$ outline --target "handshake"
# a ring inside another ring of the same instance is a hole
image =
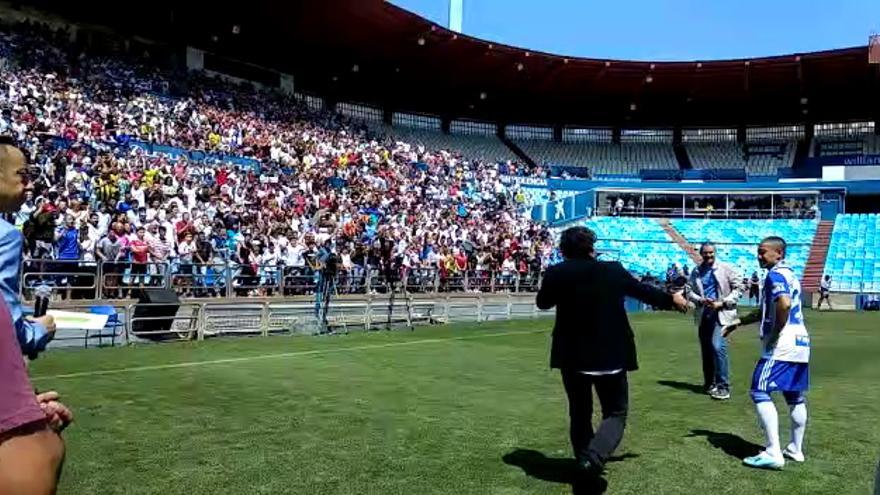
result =
[[[687,313],[690,306],[684,294],[684,290],[678,290],[671,293],[673,301],[673,305],[674,309],[682,313]]]

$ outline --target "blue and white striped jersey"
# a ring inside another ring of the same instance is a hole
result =
[[[767,272],[763,286],[762,301],[762,319],[760,334],[763,346],[763,358],[779,361],[805,363],[809,362],[810,348],[810,339],[805,325],[801,302],[801,289],[800,284],[791,268],[781,262]],[[776,318],[775,303],[780,296],[788,296],[791,301],[791,307],[787,321],[775,343],[771,341]]]

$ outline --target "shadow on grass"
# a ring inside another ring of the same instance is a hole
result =
[[[672,388],[678,390],[688,391],[696,394],[703,395],[707,395],[704,389],[701,385],[676,381],[666,380],[659,380],[657,383],[664,386]]]
[[[521,468],[527,476],[550,482],[572,485],[572,494],[579,495],[605,494],[608,485],[607,481],[600,477],[594,478],[583,475],[579,470],[574,458],[551,458],[536,450],[524,449],[517,449],[501,457],[504,463]],[[611,457],[607,462],[619,462],[627,459],[639,457],[638,455],[628,453],[620,456]]]
[[[764,447],[748,441],[736,435],[729,433],[714,432],[707,430],[692,430],[688,437],[693,437],[704,436],[710,444],[727,454],[740,460],[758,454]]]

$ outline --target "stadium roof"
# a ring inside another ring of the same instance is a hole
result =
[[[175,43],[184,43],[229,57],[294,74],[297,90],[341,101],[369,104],[394,110],[510,123],[621,126],[728,126],[880,119],[880,69],[868,63],[867,46],[836,50],[752,59],[681,62],[643,62],[566,57],[504,45],[456,33],[382,0],[286,1],[253,0],[224,6],[220,2],[159,0],[134,15],[105,1],[56,3],[44,0],[36,3],[87,22],[112,25],[120,30]]]

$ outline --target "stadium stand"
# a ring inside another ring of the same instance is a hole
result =
[[[601,175],[638,176],[641,170],[677,170],[679,166],[672,146],[668,144],[652,143],[624,143],[620,144],[604,143],[561,143],[545,140],[524,140],[515,141],[518,146],[538,163],[543,164],[576,166],[588,168],[594,177]]]
[[[709,239],[715,243],[719,258],[734,264],[747,276],[759,269],[756,257],[756,248],[759,241],[769,235],[781,235],[789,244],[787,259],[798,276],[802,276],[817,223],[815,220],[776,219],[770,220],[727,220],[673,219],[669,222],[687,241],[696,246]],[[686,252],[673,242],[655,218],[609,217],[594,217],[582,223],[596,232],[599,239],[597,249],[609,251],[607,257],[617,258],[632,272],[639,275],[647,273],[655,275],[662,274],[672,263],[680,267],[693,265]]]
[[[671,241],[656,219],[632,217],[594,217],[582,223],[596,232],[598,240],[596,249],[607,252],[603,259],[617,259],[631,272],[639,276],[649,273],[654,276],[661,276],[672,263],[680,267],[691,264],[686,253]]]
[[[789,246],[786,258],[798,277],[802,277],[818,222],[814,220],[788,219],[741,220],[672,219],[670,223],[688,241],[696,245],[706,241],[715,242],[719,259],[735,264],[743,271],[743,275],[747,276],[760,269],[756,257],[757,244],[762,238],[773,235],[779,236],[785,239]]]
[[[522,217],[521,208],[571,196],[573,191],[511,186],[500,178],[510,173],[542,176],[522,165],[489,125],[458,123],[459,134],[442,133],[439,117],[394,114],[393,126],[382,125],[378,110],[342,103],[337,114],[324,110],[321,100],[304,95],[285,96],[194,74],[186,75],[187,94],[170,91],[175,74],[128,56],[90,57],[63,45],[66,35],[30,27],[0,30],[0,52],[6,61],[0,86],[0,132],[13,135],[28,154],[35,169],[34,194],[12,221],[26,232],[28,256],[56,260],[63,250],[51,233],[32,229],[41,214],[62,225],[70,215],[80,241],[70,238],[71,266],[96,263],[96,252],[103,251],[111,230],[135,242],[137,226],[146,226],[149,263],[168,263],[172,274],[200,284],[208,280],[189,273],[193,248],[203,248],[208,263],[233,265],[237,286],[250,282],[264,289],[289,272],[308,279],[313,271],[307,265],[321,241],[334,240],[343,251],[344,266],[353,273],[376,265],[375,242],[381,231],[396,237],[404,269],[431,268],[448,277],[467,269],[481,256],[486,271],[509,271],[514,264],[538,271],[549,263],[552,249],[547,228]],[[636,177],[644,170],[678,170],[678,160],[671,142],[553,142],[551,128],[535,128],[536,137],[514,136],[516,145],[541,164],[572,165],[588,169],[597,177]],[[687,242],[716,241],[721,257],[739,265],[746,275],[757,268],[753,247],[762,236],[776,234],[790,242],[789,261],[801,276],[816,226],[815,220],[712,220],[672,220]],[[583,222],[599,234],[599,249],[610,251],[635,273],[660,273],[671,264],[690,264],[687,254],[673,242],[654,218],[598,217]],[[797,135],[767,133],[743,145],[730,141],[684,143],[690,160],[696,169],[744,168],[752,175],[770,175],[793,164]],[[828,255],[837,290],[854,290],[863,283],[875,285],[877,268],[867,260],[876,253],[875,226],[862,239],[836,238]],[[827,147],[828,153],[880,153],[880,138],[875,135],[817,137],[817,142],[845,144]],[[835,236],[862,231],[848,221],[835,228]],[[132,254],[126,247],[119,261],[131,270]],[[351,118],[366,115],[372,122],[355,123]],[[471,252],[461,261],[463,245],[471,245]],[[181,288],[189,296],[209,294]],[[196,235],[181,249],[188,232]],[[158,231],[167,232],[167,241],[159,240]],[[242,293],[261,296],[265,289]],[[854,251],[863,242],[865,254]]]
[[[796,146],[794,142],[778,143],[761,143],[762,146],[777,146],[780,151],[770,150],[767,154],[761,153],[747,152],[742,145],[734,142],[715,142],[713,143],[686,143],[686,149],[692,165],[694,169],[745,169],[749,175],[762,176],[776,175],[779,169],[791,168],[794,161]]]
[[[880,214],[839,214],[836,219],[825,267],[825,275],[832,275],[832,290],[847,292],[880,292]]]
[[[470,159],[489,162],[508,161],[517,161],[517,157],[500,139],[494,136],[482,136],[445,134],[436,130],[419,129],[396,126],[385,126],[380,129],[384,134],[394,139],[421,146],[431,150],[444,150]]]
[[[814,138],[811,148],[811,155],[816,157],[823,156],[858,155],[873,155],[880,154],[880,136],[874,135],[867,135],[865,136],[841,137],[818,137]]]
[[[501,176],[519,168],[496,160],[514,157],[497,138],[456,136],[393,129],[398,136],[424,141],[425,148],[384,139],[346,117],[326,111],[319,100],[302,95],[292,97],[194,73],[183,75],[162,69],[144,59],[126,56],[90,57],[65,44],[66,32],[31,23],[0,28],[0,50],[5,62],[0,83],[0,133],[11,135],[31,160],[33,192],[11,220],[25,232],[25,286],[42,281],[67,289],[58,292],[71,298],[124,297],[140,287],[168,286],[191,298],[223,294],[245,296],[306,293],[312,283],[320,247],[332,243],[340,256],[346,290],[368,290],[363,273],[378,274],[380,237],[390,243],[401,272],[427,270],[442,280],[456,278],[478,259],[484,272],[538,272],[551,254],[547,229],[518,214],[513,188],[507,187]],[[186,78],[186,95],[169,91],[175,79]],[[69,276],[46,275],[45,266]],[[400,118],[418,124],[418,115]],[[110,266],[98,267],[105,256]]]

